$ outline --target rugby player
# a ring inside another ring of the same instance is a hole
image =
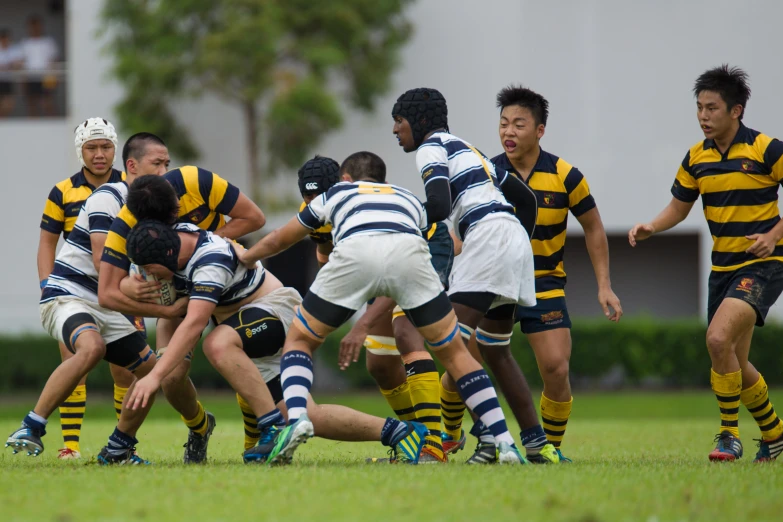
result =
[[[548,442],[538,419],[527,383],[509,348],[517,305],[532,306],[536,303],[532,252],[528,236],[535,226],[536,212],[535,195],[523,182],[504,171],[496,173],[494,165],[472,145],[448,132],[446,100],[440,92],[429,87],[408,90],[399,97],[391,112],[394,122],[393,132],[405,152],[416,152],[417,167],[421,174],[427,197],[425,205],[428,223],[451,219],[462,245],[461,254],[456,257],[451,275],[448,293],[458,319],[461,333],[467,343],[475,331],[481,354],[496,378],[522,430],[520,436],[530,459],[557,464],[559,458],[555,448]],[[445,375],[442,381],[442,402],[448,405],[449,415],[444,417],[449,443],[461,436],[461,420],[464,408],[453,382],[453,375]],[[498,461],[495,448],[481,443],[492,441],[491,429],[478,421],[471,430],[479,437],[479,444],[469,463],[482,464]]]
[[[783,142],[747,127],[742,122],[750,95],[747,74],[740,68],[723,65],[708,70],[697,78],[693,90],[696,100],[697,118],[705,138],[689,149],[677,172],[671,191],[673,198],[664,210],[649,223],[635,225],[628,234],[631,247],[655,234],[671,229],[686,218],[699,196],[713,238],[712,263],[708,289],[708,326],[706,341],[712,364],[710,381],[720,409],[721,424],[715,439],[716,447],[709,455],[710,461],[734,461],[743,455],[738,416],[740,401],[748,409],[760,428],[761,436],[755,462],[774,461],[783,451],[783,426],[769,399],[768,387],[762,375],[748,359],[755,326],[763,326],[768,311],[783,290],[783,227],[778,208],[778,188],[783,179]]]
[[[385,164],[377,155],[367,152],[358,152],[348,157],[341,166],[342,183],[336,185],[314,200],[294,219],[239,255],[243,263],[252,266],[259,260],[281,252],[325,224],[332,224],[334,248],[328,263],[319,273],[296,313],[292,328],[288,331],[281,362],[281,377],[289,424],[280,435],[269,461],[289,459],[297,447],[313,435],[313,425],[307,414],[307,397],[312,384],[312,355],[326,336],[344,323],[372,297],[390,297],[401,307],[457,382],[457,386],[464,400],[489,428],[499,445],[499,461],[505,463],[525,463],[509,432],[493,386],[487,374],[467,351],[460,336],[456,317],[430,260],[429,250],[421,232],[429,228],[427,212],[415,196],[403,188],[387,184]],[[385,443],[403,451],[396,459],[417,464],[427,428],[418,424],[414,430],[418,435],[413,446],[395,443],[410,434],[404,423],[388,418],[381,433]],[[342,359],[343,366],[351,361]]]

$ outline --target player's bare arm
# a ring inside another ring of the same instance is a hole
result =
[[[180,298],[173,304],[168,306],[152,303],[136,301],[122,292],[121,286],[122,280],[128,277],[128,272],[107,262],[101,261],[98,294],[100,305],[106,308],[130,315],[146,317],[158,317],[172,319],[181,317],[188,308],[188,298]]]
[[[365,312],[354,325],[351,330],[341,341],[338,363],[341,370],[345,370],[354,362],[358,362],[359,356],[365,340],[369,332],[380,318],[392,311],[396,305],[393,299],[386,297],[378,297],[372,304],[368,306]]]
[[[284,226],[271,232],[248,250],[238,252],[239,260],[246,266],[253,268],[257,261],[273,256],[284,251],[303,239],[309,234],[310,230],[303,226],[299,221],[297,217],[294,217]]]
[[[154,369],[146,376],[137,382],[127,401],[130,409],[144,408],[160,387],[161,381],[167,376],[184,360],[186,355],[191,351],[200,338],[203,331],[206,327],[216,306],[213,302],[199,299],[195,299],[189,303],[186,316],[171,338],[165,353],[157,362]]]
[[[226,225],[215,231],[215,235],[226,238],[232,239],[236,239],[258,230],[264,226],[266,221],[263,213],[259,207],[245,195],[240,193],[238,198],[234,206],[228,215],[232,219]]]
[[[54,234],[42,229],[40,232],[37,260],[39,282],[46,280],[53,270],[56,254],[56,249],[59,238],[59,234]]]
[[[611,288],[609,265],[609,252],[607,236],[597,207],[595,207],[577,217],[585,233],[585,241],[595,274],[598,287],[598,299],[606,317],[612,321],[618,322],[623,313],[619,299]]]
[[[673,197],[669,204],[649,223],[635,225],[629,232],[628,237],[631,246],[635,247],[638,241],[645,240],[655,233],[659,233],[668,230],[672,228],[684,220],[688,215],[693,206],[694,202],[685,202]]]

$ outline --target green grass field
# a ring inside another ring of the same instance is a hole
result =
[[[0,454],[0,520],[4,522],[33,520],[62,522],[99,521],[316,520],[476,520],[562,520],[587,521],[620,520],[710,520],[729,516],[734,520],[779,520],[783,509],[783,464],[753,465],[757,428],[745,410],[740,417],[746,457],[735,464],[710,464],[707,459],[717,427],[717,406],[710,391],[657,394],[628,393],[577,395],[563,451],[575,461],[573,465],[510,467],[470,467],[462,464],[472,449],[473,441],[447,465],[417,467],[364,465],[364,456],[385,454],[379,443],[343,443],[314,439],[300,449],[291,467],[275,468],[242,465],[242,420],[231,396],[206,396],[202,401],[217,417],[218,424],[210,444],[208,466],[187,467],[180,463],[187,431],[165,401],[158,403],[140,432],[139,454],[155,463],[145,468],[103,468],[85,461],[58,462],[55,451],[62,445],[56,413],[50,424],[46,453],[35,459],[5,451]],[[112,404],[90,397],[82,437],[82,453],[90,458],[99,451],[114,426]],[[388,411],[382,398],[366,395],[358,397],[317,398],[321,403],[337,402],[382,416]],[[32,400],[0,404],[0,436],[15,430]],[[780,390],[772,396],[783,401]]]

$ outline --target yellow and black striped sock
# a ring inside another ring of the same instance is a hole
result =
[[[403,421],[411,421],[415,420],[415,413],[410,393],[410,387],[407,381],[392,390],[379,389],[385,398],[397,417]]]
[[[80,452],[80,435],[84,416],[86,408],[86,385],[78,385],[66,400],[59,408],[61,428],[65,446],[73,451]]]
[[[251,407],[243,397],[236,393],[237,400],[243,416],[244,430],[244,447],[246,451],[256,446],[260,437],[260,433],[258,426],[257,418]]]
[[[197,402],[198,408],[198,412],[196,416],[192,419],[188,420],[183,416],[181,417],[183,421],[190,430],[202,436],[205,436],[208,428],[208,422],[207,422],[205,410],[200,402]]]
[[[123,402],[126,394],[127,394],[128,388],[119,387],[117,384],[114,384],[114,406],[117,420],[119,421],[122,409]]]
[[[711,385],[719,404],[721,415],[721,423],[720,432],[726,431],[739,438],[738,416],[742,383],[741,370],[731,373],[723,375],[717,373],[711,369]]]
[[[455,441],[459,440],[461,436],[463,418],[466,407],[457,391],[450,391],[443,386],[443,380],[447,374],[444,374],[439,381],[439,390],[441,410],[441,414],[443,421],[444,431]]]
[[[547,398],[542,392],[540,403],[540,408],[543,428],[549,442],[556,448],[560,448],[565,434],[567,423],[571,413],[572,408],[573,398],[571,397],[568,402],[557,402]]]
[[[741,392],[741,400],[756,421],[761,431],[762,439],[766,441],[776,440],[783,435],[783,425],[776,413],[772,404],[769,399],[768,388],[766,382],[761,374],[757,383]]]
[[[441,414],[439,400],[439,375],[434,362],[428,352],[414,352],[427,356],[414,361],[406,362],[405,366],[412,404],[415,414],[415,420],[425,425],[430,433],[425,437],[426,443],[439,459],[443,459],[443,452],[441,436]]]

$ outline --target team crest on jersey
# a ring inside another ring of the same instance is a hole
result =
[[[557,324],[563,321],[564,317],[564,314],[562,310],[558,310],[556,311],[552,311],[541,315],[541,319],[542,323],[549,324],[547,325]]]
[[[551,193],[545,193],[543,197],[543,204],[546,206],[554,206],[555,202],[555,195]]]
[[[739,284],[737,285],[736,290],[742,291],[748,293],[752,291],[753,286],[755,282],[754,278],[742,278]]]
[[[741,167],[744,172],[749,172],[753,170],[753,165],[751,161],[747,160],[743,160],[741,163]]]

